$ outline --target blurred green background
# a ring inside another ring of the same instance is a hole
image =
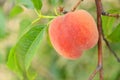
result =
[[[97,65],[97,46],[89,50],[85,51],[81,57],[79,59],[75,60],[69,60],[64,58],[57,54],[57,52],[53,49],[48,40],[48,36],[47,33],[44,33],[44,36],[40,44],[39,51],[38,49],[37,53],[32,61],[31,66],[31,72],[36,73],[35,80],[87,80],[90,75],[95,69]],[[33,7],[31,2],[29,1],[31,0],[0,0],[0,80],[20,80],[16,73],[9,69],[6,64],[8,59],[8,55],[11,48],[13,47],[24,30],[24,29],[28,27],[28,26],[37,16],[32,8],[28,7]],[[110,52],[105,45],[104,40],[103,43],[103,62],[104,76],[105,80],[120,80],[120,63],[118,63],[114,57]],[[54,8],[61,6],[64,6],[65,10],[69,11],[75,4],[78,0],[42,0],[43,5],[41,10],[42,14],[49,15],[55,15],[54,10]],[[84,0],[79,7],[79,9],[84,9],[91,13],[94,17],[96,20],[96,14],[95,1],[93,0]],[[120,0],[104,0],[102,1],[105,11],[111,10],[120,10]],[[119,56],[120,58],[120,43],[111,43],[111,45],[114,50]],[[38,22],[41,24],[45,24],[50,20],[46,19],[43,19]],[[94,79],[95,80],[99,80],[99,75],[97,74]],[[120,21],[119,19],[114,25],[117,25]]]

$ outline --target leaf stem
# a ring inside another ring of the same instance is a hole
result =
[[[42,18],[55,18],[57,16],[50,16],[49,16],[42,15],[38,17]]]
[[[41,12],[37,11],[39,10],[34,9],[36,14],[39,16],[41,15]]]
[[[32,25],[39,21],[41,18],[39,18],[35,19],[33,22],[32,20]]]

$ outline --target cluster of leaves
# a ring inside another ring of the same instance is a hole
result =
[[[10,51],[8,58],[8,62],[7,63],[8,67],[12,70],[19,76],[21,80],[23,79],[28,80],[35,80],[37,75],[38,76],[40,77],[37,79],[36,80],[45,80],[45,79],[52,80],[77,80],[81,79],[82,80],[86,80],[90,73],[95,69],[96,65],[94,61],[96,60],[96,58],[95,60],[96,54],[92,60],[91,57],[93,57],[94,53],[97,53],[96,48],[86,53],[89,53],[89,55],[87,54],[82,57],[81,60],[71,61],[64,59],[53,54],[51,53],[57,53],[50,47],[52,46],[48,45],[50,43],[46,43],[48,39],[48,34],[46,33],[47,31],[48,25],[39,24],[34,24],[35,22],[40,20],[40,18],[53,18],[53,16],[45,16],[40,14],[40,11],[43,5],[42,4],[42,0],[16,0],[16,4],[15,5],[10,12],[9,17],[12,18],[23,12],[25,10],[21,7],[23,6],[29,9],[35,10],[38,16],[38,18],[32,22],[31,20],[27,19],[22,20],[20,24],[21,31],[19,40],[17,42],[12,48]],[[119,22],[116,27],[116,23],[116,19],[111,17],[103,16],[102,15],[103,29],[104,33],[106,38],[112,43],[120,42],[120,33],[119,35],[120,29],[120,24]],[[32,65],[31,67],[31,64],[33,59],[35,55],[39,56],[43,56],[41,57],[37,57],[40,58],[36,60],[36,61],[41,64],[36,66],[39,67],[40,67],[40,73],[38,68],[33,73],[33,67],[37,68],[36,67]],[[56,4],[61,3],[64,1],[62,0],[48,0],[48,1],[51,5],[56,6]],[[116,68],[118,70],[114,70],[113,73],[114,73],[120,69]],[[42,65],[45,65],[46,67],[45,69]],[[85,69],[90,71],[83,71],[83,69],[85,70]],[[38,75],[35,73],[39,73],[42,75]],[[116,76],[111,79],[114,79],[118,76]],[[115,61],[111,61],[116,64]],[[82,77],[80,78],[79,76],[81,75]],[[40,54],[41,53],[45,53],[44,54]],[[76,73],[77,75],[73,74]],[[38,53],[40,53],[39,54],[35,54]],[[84,56],[88,55],[87,56],[87,57]],[[45,63],[43,62],[44,60],[45,62]],[[78,64],[81,63],[81,65]],[[117,11],[112,11],[115,12]],[[29,26],[31,27],[26,27]],[[86,64],[89,63],[91,64]],[[85,66],[88,65],[90,66]],[[52,56],[52,60],[51,58]]]
[[[109,38],[109,41],[113,43],[117,43],[120,42],[120,33],[119,35],[120,29],[120,25],[119,18],[110,17],[106,16],[102,16],[102,21],[103,25],[102,23],[103,27],[103,30],[105,35],[108,40]],[[120,10],[109,10],[108,12],[110,13],[119,14],[120,12]],[[117,25],[117,26],[116,27],[116,25]]]
[[[26,26],[32,26],[28,28],[30,29],[28,29],[24,30],[23,34],[22,34],[20,38],[16,44],[11,50],[9,55],[7,64],[9,67],[11,69],[17,73],[21,79],[26,78],[32,80],[33,80],[34,76],[32,73],[32,76],[30,75],[31,73],[29,75],[29,67],[33,57],[40,44],[39,44],[43,35],[45,28],[46,25],[36,25],[30,24],[32,23],[28,20],[25,20],[21,22],[21,25],[23,29],[25,29]],[[18,0],[18,3],[22,4],[28,8],[34,8],[38,11],[41,10],[42,5],[42,1],[40,0]],[[23,13],[23,8],[19,5],[15,5],[11,11],[10,13],[10,17],[13,17],[21,13],[22,11]]]
[[[7,64],[9,68],[16,72],[21,79],[28,79],[33,80],[35,75],[36,74],[32,74],[31,76],[30,68],[29,70],[31,62],[36,52],[39,47],[41,40],[43,37],[44,32],[47,31],[47,26],[49,25],[34,24],[42,18],[54,18],[51,16],[45,16],[41,15],[40,11],[42,7],[42,1],[40,0],[17,0],[16,3],[17,3],[12,9],[10,12],[9,17],[12,18],[16,16],[24,11],[22,7],[23,5],[24,7],[29,8],[35,10],[38,16],[39,17],[35,20],[31,22],[30,20],[26,19],[24,19],[20,24],[22,33],[21,31],[21,35],[19,39],[16,44],[11,50],[8,57],[8,61]],[[52,3],[56,1],[50,1]],[[29,27],[26,26],[31,26]],[[25,28],[26,27],[27,27],[27,29]],[[22,4],[22,6],[20,5]]]

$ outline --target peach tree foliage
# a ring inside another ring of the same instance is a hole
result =
[[[13,7],[10,13],[10,17],[14,17],[19,14],[23,12],[24,11],[22,7],[22,6],[18,5],[20,4],[27,8],[29,8],[35,11],[38,16],[38,18],[32,21],[30,20],[23,20],[20,24],[24,30],[21,33],[19,40],[16,43],[11,50],[9,54],[8,60],[7,64],[9,68],[15,72],[20,78],[21,79],[26,78],[30,80],[34,80],[37,74],[35,73],[31,73],[31,63],[34,56],[37,52],[36,52],[38,49],[40,45],[41,40],[44,36],[44,33],[46,33],[48,29],[49,26],[48,25],[49,21],[52,21],[50,20],[54,18],[57,16],[50,16],[42,15],[41,13],[41,9],[43,5],[42,4],[42,0],[17,0],[17,2],[18,4]],[[104,33],[106,38],[112,43],[116,43],[120,42],[120,33],[119,35],[120,29],[120,24],[119,22],[116,26],[114,25],[116,20],[115,18],[106,16],[102,16],[102,20],[103,30]],[[39,23],[35,24],[41,19],[43,18],[48,19],[48,23],[44,24]],[[53,6],[57,6],[55,5],[60,1],[58,0],[49,0],[50,4],[51,2]],[[110,10],[112,11],[108,11],[112,13],[117,13],[117,11]],[[62,3],[62,0],[61,1],[60,3]],[[26,27],[29,26],[31,27]]]

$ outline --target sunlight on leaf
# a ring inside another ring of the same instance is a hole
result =
[[[23,12],[23,8],[17,5],[18,6],[14,6],[12,10],[11,10],[9,15],[10,17],[14,17],[19,14]]]
[[[102,21],[103,31],[105,35],[105,36],[109,35],[112,31],[114,23],[116,19],[114,17],[102,16]]]
[[[31,0],[33,3],[36,10],[40,10],[42,6],[42,1],[40,0]]]
[[[16,44],[12,49],[10,52],[9,56],[8,61],[7,63],[9,68],[17,72],[17,71],[21,72],[19,71],[24,71],[28,70],[31,62],[34,56],[36,51],[40,45],[40,41],[41,41],[43,35],[44,29],[45,26],[43,25],[38,25],[33,27],[28,31],[20,38]]]
[[[27,28],[32,27],[28,25],[31,25],[32,20],[28,18],[25,19],[23,19],[20,23],[20,29],[19,34],[21,35],[26,29]]]
[[[120,23],[115,29],[107,38],[112,42],[120,42]]]

